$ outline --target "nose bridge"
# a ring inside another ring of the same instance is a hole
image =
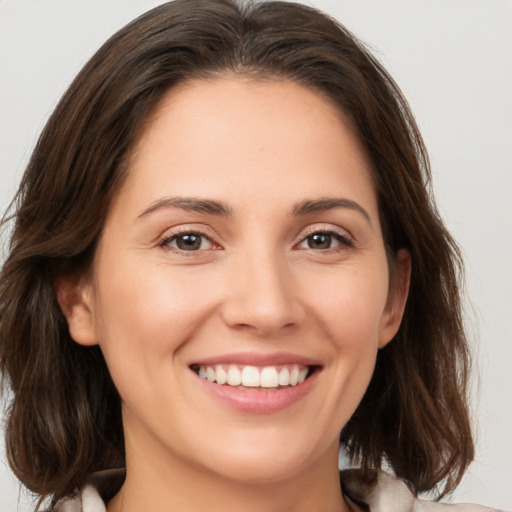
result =
[[[299,311],[297,299],[295,295],[291,270],[285,256],[275,248],[259,246],[253,250],[239,252],[232,263],[230,271],[231,276],[227,298],[224,308],[225,321],[231,326],[244,327],[262,335],[271,333],[295,323],[299,320]]]

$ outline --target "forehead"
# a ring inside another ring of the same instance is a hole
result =
[[[236,125],[234,133],[243,134],[252,129],[259,131],[258,135],[265,135],[259,130],[263,124],[271,125],[274,130],[281,128],[286,132],[291,132],[290,120],[294,123],[297,119],[307,117],[311,127],[330,127],[335,130],[354,133],[351,121],[338,105],[324,93],[289,80],[263,79],[231,75],[224,75],[207,79],[189,80],[179,84],[170,89],[147,119],[136,149],[140,146],[143,138],[148,138],[149,133],[162,128],[164,124],[172,119],[184,127],[198,120],[205,128],[214,127],[217,134],[219,129],[228,128],[227,122],[231,121],[232,125]],[[302,125],[301,130],[305,136],[311,137],[311,133],[307,134]],[[318,138],[326,134],[318,132]]]
[[[341,185],[344,181],[349,195],[351,186],[361,189],[366,187],[366,192],[374,195],[370,165],[364,149],[340,110],[331,102],[315,91],[290,81],[260,81],[232,77],[187,82],[170,90],[150,117],[131,155],[128,180],[140,191],[145,187],[154,196],[161,194],[165,183],[169,193],[200,196],[222,195],[231,199],[238,198],[242,190],[251,191],[254,200],[263,191],[262,199],[271,200],[274,193],[284,188],[291,194],[303,195],[306,187],[311,197],[327,195],[334,185]]]

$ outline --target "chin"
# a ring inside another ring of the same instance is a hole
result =
[[[278,441],[270,435],[265,443],[264,437],[258,442],[257,436],[247,436],[246,440],[242,445],[232,442],[223,447],[218,445],[209,447],[203,455],[206,455],[206,464],[209,469],[224,478],[246,484],[255,485],[276,483],[291,479],[299,473],[313,466],[316,460],[331,455],[330,450],[334,453],[333,457],[337,462],[338,452],[337,440],[328,447],[315,446],[311,443],[299,442],[302,436],[293,432],[288,432]]]
[[[280,458],[272,457],[271,459],[260,457],[253,459],[239,459],[219,462],[213,470],[220,476],[226,479],[248,485],[261,485],[277,483],[287,480],[293,477],[300,471],[301,465],[297,463],[288,456],[285,461],[281,455]]]

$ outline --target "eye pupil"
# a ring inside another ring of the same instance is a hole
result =
[[[308,244],[309,248],[316,249],[326,249],[331,246],[331,242],[332,236],[328,234],[322,233],[316,233],[308,237]]]
[[[201,245],[201,236],[194,234],[186,234],[179,236],[176,240],[176,244],[179,249],[184,250],[189,250],[187,251],[199,249]]]

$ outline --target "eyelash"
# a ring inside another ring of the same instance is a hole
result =
[[[306,248],[315,252],[325,253],[329,253],[341,251],[354,247],[354,243],[352,239],[347,235],[339,232],[335,230],[324,228],[314,228],[305,233],[298,245],[300,245],[307,242],[308,239],[314,235],[320,235],[329,236],[340,244],[336,246],[324,249],[316,250],[310,247]]]
[[[210,236],[200,230],[196,230],[185,228],[181,228],[176,232],[166,235],[159,240],[158,245],[159,247],[177,252],[184,255],[191,256],[197,253],[207,250],[217,250],[221,247],[215,243]],[[332,237],[333,240],[337,241],[339,245],[318,250],[310,247],[304,249],[320,253],[330,253],[344,250],[354,247],[354,242],[350,237],[335,230],[323,228],[313,228],[305,233],[299,242],[293,245],[296,247],[302,244],[306,243],[308,239],[314,235],[323,235]],[[187,235],[192,236],[201,237],[201,246],[205,239],[212,246],[207,249],[189,250],[181,249],[178,247],[171,247],[171,243]]]
[[[214,243],[211,237],[201,231],[187,228],[180,228],[175,232],[165,235],[158,241],[158,246],[164,249],[170,250],[189,256],[195,255],[194,253],[202,252],[205,250],[185,250],[178,247],[172,247],[170,244],[174,241],[186,236],[196,236],[201,238],[201,246],[204,240],[207,240],[211,246],[208,250],[217,250],[221,247]]]

